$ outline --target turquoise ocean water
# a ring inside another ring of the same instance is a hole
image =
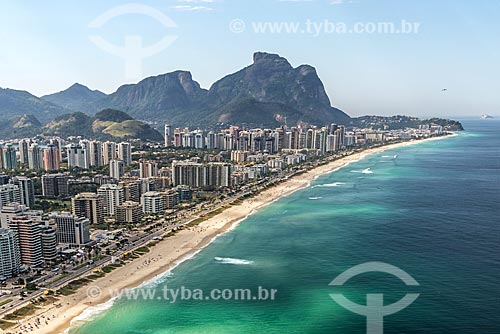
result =
[[[364,305],[367,293],[384,293],[387,303],[395,302],[409,292],[419,293],[420,297],[409,307],[384,319],[385,333],[433,333],[475,334],[500,333],[500,121],[470,121],[463,123],[468,130],[456,137],[389,151],[372,156],[315,180],[310,187],[283,198],[246,219],[235,229],[219,238],[192,259],[181,264],[167,275],[147,285],[159,292],[166,286],[172,289],[184,287],[208,292],[212,289],[251,289],[256,292],[259,286],[278,290],[275,300],[225,301],[193,300],[172,302],[164,300],[117,300],[111,308],[94,316],[70,332],[77,334],[258,333],[365,333],[366,319],[341,308],[328,295],[332,293],[342,293],[353,301]],[[380,273],[367,273],[351,279],[342,288],[328,285],[339,274],[356,265],[372,261],[382,261],[396,266],[411,274],[421,285],[417,287],[408,287],[395,277]]]

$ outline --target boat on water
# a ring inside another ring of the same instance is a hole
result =
[[[481,119],[493,119],[494,117],[490,115],[486,114],[482,114],[481,117]]]

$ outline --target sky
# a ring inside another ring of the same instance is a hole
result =
[[[63,90],[76,82],[110,94],[123,84],[138,82],[143,78],[182,69],[191,71],[193,78],[206,88],[222,77],[251,64],[254,51],[277,53],[286,58],[295,67],[305,63],[315,67],[334,106],[342,109],[352,116],[371,114],[384,115],[403,114],[423,117],[430,116],[463,117],[483,114],[500,115],[500,45],[498,37],[500,33],[500,1],[480,0],[201,0],[73,1],[12,1],[0,0],[0,87],[25,90],[39,96]],[[390,22],[399,33],[389,33],[378,27]],[[145,55],[139,50],[146,50],[150,53]]]

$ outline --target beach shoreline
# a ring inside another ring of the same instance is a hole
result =
[[[170,237],[166,238],[150,249],[150,252],[113,271],[81,288],[74,295],[59,297],[57,304],[62,305],[57,308],[51,305],[20,321],[17,325],[4,332],[19,332],[22,325],[33,324],[36,318],[50,319],[47,324],[44,323],[35,331],[40,334],[52,334],[63,333],[78,321],[84,320],[88,315],[112,306],[112,296],[119,290],[133,288],[167,274],[178,265],[194,256],[219,236],[233,229],[242,221],[260,209],[282,198],[308,186],[319,177],[336,171],[352,163],[382,152],[421,143],[449,138],[457,134],[396,143],[360,151],[316,167],[269,188],[254,196],[244,200],[240,203],[228,207],[218,214],[207,219],[195,226],[186,227]],[[89,298],[88,293],[91,288],[100,293]]]

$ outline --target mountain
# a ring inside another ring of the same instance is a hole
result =
[[[454,131],[464,131],[463,125],[459,122],[454,120],[439,118],[421,119],[414,117],[401,115],[389,116],[382,116],[368,115],[351,119],[351,125],[362,128],[385,129],[394,130],[408,128],[417,128],[422,125],[441,125],[445,130]]]
[[[39,98],[25,91],[0,88],[0,114],[4,122],[8,120],[25,115],[33,115],[40,121],[45,122],[58,116],[68,112],[68,110],[60,106]]]
[[[302,65],[294,69],[286,59],[275,54],[256,52],[253,58],[253,64],[237,72],[227,76],[213,84],[208,93],[210,102],[218,119],[224,114],[220,112],[226,105],[231,104],[236,106],[236,113],[240,104],[243,110],[247,100],[252,99],[260,103],[272,103],[280,106],[288,111],[281,115],[277,112],[269,111],[274,117],[278,116],[287,117],[288,124],[294,125],[298,122],[312,123],[318,125],[333,123],[339,123],[344,124],[349,121],[350,117],[338,109],[332,107],[323,85],[314,67],[307,65]]]
[[[81,112],[74,112],[76,113],[67,114],[57,117],[53,120],[41,128],[41,132],[45,135],[50,135],[63,137],[76,136],[88,137],[92,132],[92,124],[93,122],[92,117],[85,114]]]
[[[111,136],[115,138],[125,139],[130,138],[138,138],[142,140],[158,141],[162,141],[163,139],[162,135],[148,125],[140,121],[135,120],[129,115],[123,112],[111,109],[106,109],[96,114],[92,120],[92,133],[101,133],[105,136]]]
[[[289,124],[297,124],[302,117],[302,113],[297,110],[279,103],[267,102],[259,102],[252,98],[248,98],[244,99],[240,99],[234,102],[229,103],[218,110],[217,121],[221,123],[230,124],[252,125],[259,127],[280,127],[285,121]]]
[[[35,116],[26,114],[21,116],[14,116],[9,119],[4,119],[0,124],[0,138],[5,139],[13,137],[21,138],[24,137],[30,137],[39,133],[41,126],[42,126],[40,122]]]
[[[351,118],[343,112],[332,107],[323,85],[314,68],[308,65],[302,65],[294,69],[287,60],[279,55],[258,52],[254,54],[253,64],[214,83],[208,91],[200,87],[199,83],[193,80],[191,73],[186,71],[178,71],[144,79],[140,83],[121,86],[116,92],[95,103],[95,109],[110,108],[122,110],[137,118],[153,121],[166,122],[181,126],[205,127],[219,123],[227,123],[266,126],[274,126],[282,124],[286,121],[290,126],[299,123],[311,123],[321,125],[331,123],[346,123]]]
[[[45,135],[55,135],[63,137],[74,136],[78,135],[87,138],[107,140],[141,139],[145,141],[163,141],[162,135],[148,125],[140,121],[134,120],[130,115],[117,110],[107,109],[97,113],[93,118],[81,112],[61,116],[44,126],[42,130]]]
[[[284,58],[276,54],[256,52],[250,65],[215,82],[209,90],[203,89],[188,71],[177,71],[147,78],[136,84],[123,85],[110,95],[76,84],[61,92],[45,96],[40,99],[26,92],[0,88],[0,111],[7,121],[0,127],[0,134],[12,135],[11,129],[16,129],[22,134],[35,127],[30,121],[31,126],[14,126],[22,115],[32,115],[45,124],[50,121],[43,132],[70,135],[80,134],[121,137],[138,136],[149,139],[158,138],[159,133],[137,119],[160,124],[169,123],[177,127],[192,127],[207,128],[230,124],[263,127],[276,127],[286,124],[290,126],[299,124],[326,125],[332,123],[365,127],[382,125],[390,128],[418,126],[422,122],[432,122],[453,129],[461,129],[461,124],[448,120],[436,119],[423,121],[405,116],[384,117],[372,116],[352,118],[342,111],[333,107],[315,68],[309,65],[294,67]],[[95,117],[85,116],[97,113]],[[68,114],[75,111],[81,113]]]
[[[91,90],[87,87],[80,84],[76,83],[67,89],[60,92],[48,95],[42,96],[41,99],[60,106],[69,110],[78,111],[86,113],[91,113],[94,108],[93,105],[95,102],[104,98],[108,95],[100,91],[96,90]]]
[[[12,128],[17,129],[35,129],[41,126],[40,122],[35,116],[31,115],[24,115],[15,120],[11,126]]]
[[[140,121],[135,120],[126,113],[116,110],[107,109],[99,112],[93,117],[80,112],[62,115],[57,117],[46,125],[42,125],[34,115],[24,115],[20,117],[16,117],[7,122],[0,123],[0,137],[5,139],[12,138],[32,137],[42,134],[42,135],[67,137],[72,136],[80,136],[90,139],[113,140],[139,139],[145,141],[163,141],[162,135],[147,124]]]
[[[80,112],[90,115],[104,109],[122,110],[137,119],[162,123],[168,122],[176,126],[186,126],[207,128],[221,123],[244,124],[251,126],[277,126],[285,124],[292,125],[303,123],[322,125],[332,123],[346,124],[351,118],[343,112],[332,107],[323,85],[315,69],[308,65],[302,65],[295,68],[284,58],[278,55],[261,52],[254,53],[252,64],[215,82],[209,90],[203,89],[188,71],[177,71],[147,78],[136,84],[123,85],[113,94],[107,95],[77,83],[63,91],[38,98],[26,92],[7,90],[0,90],[0,111],[9,118],[13,116],[33,115],[44,124],[71,112]]]
[[[206,101],[207,91],[201,88],[199,84],[193,80],[190,72],[184,71],[175,71],[175,72],[147,78],[136,84],[125,85],[120,87],[116,92],[95,104],[97,109],[108,108],[123,110],[135,117],[147,120],[163,120],[184,119],[183,115],[187,115],[190,111],[199,109]]]

